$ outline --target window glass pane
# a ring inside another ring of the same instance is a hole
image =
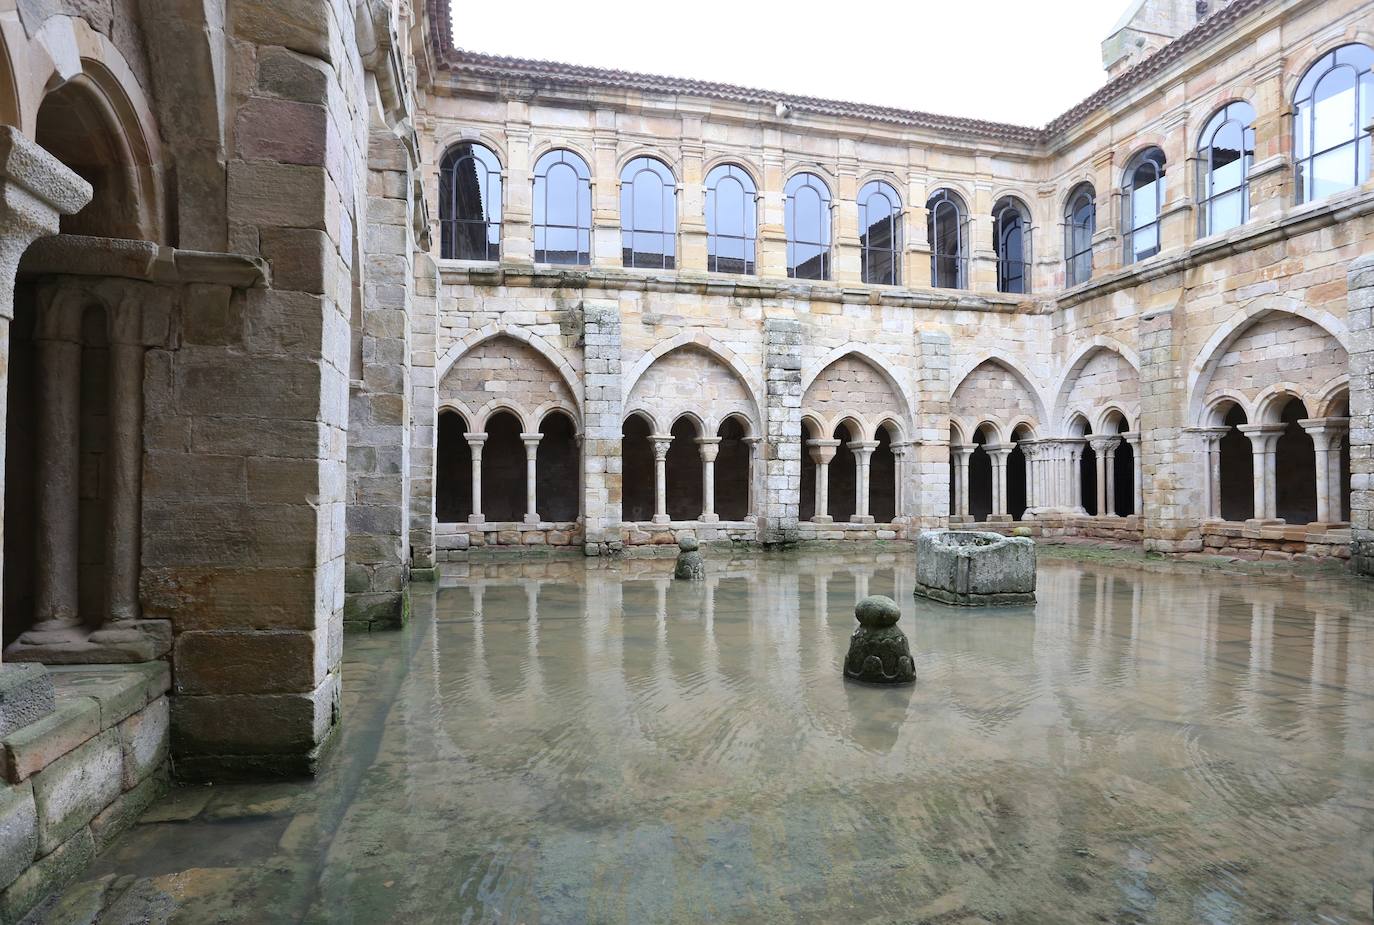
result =
[[[1208,218],[1209,225],[1208,234],[1222,233],[1243,223],[1245,190],[1234,190],[1219,196],[1210,203]]]
[[[1356,133],[1355,74],[1348,68],[1339,68],[1322,77],[1315,89],[1313,107],[1315,136],[1314,151],[1319,152],[1354,139]]]
[[[1244,131],[1238,122],[1227,122],[1214,138],[1211,154],[1212,171],[1211,184],[1211,191],[1213,195],[1236,188],[1244,182]]]
[[[1319,199],[1352,187],[1356,181],[1356,161],[1357,145],[1348,144],[1313,158],[1310,163],[1310,186],[1312,199]]]
[[[1374,61],[1374,51],[1367,46],[1359,43],[1351,43],[1335,50],[1334,57],[1335,63],[1349,65],[1360,71],[1369,70]]]
[[[1136,228],[1155,221],[1158,217],[1157,200],[1160,191],[1156,189],[1153,167],[1148,168],[1142,167],[1137,173],[1138,178],[1143,173],[1147,182],[1134,188],[1131,193],[1131,227]]]
[[[1131,239],[1132,252],[1134,260],[1141,260],[1153,255],[1158,252],[1158,225],[1150,225],[1145,227],[1138,228],[1132,232]]]

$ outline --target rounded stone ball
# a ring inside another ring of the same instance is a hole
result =
[[[872,628],[881,628],[896,625],[902,612],[894,600],[885,596],[873,595],[863,599],[855,606],[855,617],[862,626]]]
[[[678,545],[681,551],[688,552],[692,552],[698,550],[699,546],[698,540],[693,536],[685,535],[678,538]]]

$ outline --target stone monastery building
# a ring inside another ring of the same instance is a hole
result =
[[[443,0],[0,0],[0,387],[4,417],[4,661],[54,665],[169,660],[175,681],[163,704],[179,776],[309,771],[338,721],[343,629],[401,622],[409,581],[432,580],[437,563],[517,546],[631,555],[688,531],[701,538],[773,545],[815,539],[909,539],[922,528],[977,521],[997,529],[1130,540],[1164,553],[1341,557],[1374,572],[1374,362],[1373,3],[1356,0],[1137,0],[1103,48],[1110,82],[1044,127],[1002,124],[703,82],[461,52]]]

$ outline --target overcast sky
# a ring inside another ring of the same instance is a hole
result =
[[[522,0],[517,4],[498,2],[454,4],[456,45],[476,51],[719,81],[787,92],[1041,126],[1104,83],[1099,46],[1127,6],[1129,0],[1064,0],[1049,4],[1009,0],[908,1],[903,3],[769,3],[756,0],[700,0],[686,5],[607,0]]]

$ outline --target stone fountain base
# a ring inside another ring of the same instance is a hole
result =
[[[963,606],[996,606],[1029,604],[1035,601],[1036,559],[1033,541],[1026,537],[1009,537],[990,532],[947,530],[924,531],[917,539],[917,570],[915,594],[948,604]]]

